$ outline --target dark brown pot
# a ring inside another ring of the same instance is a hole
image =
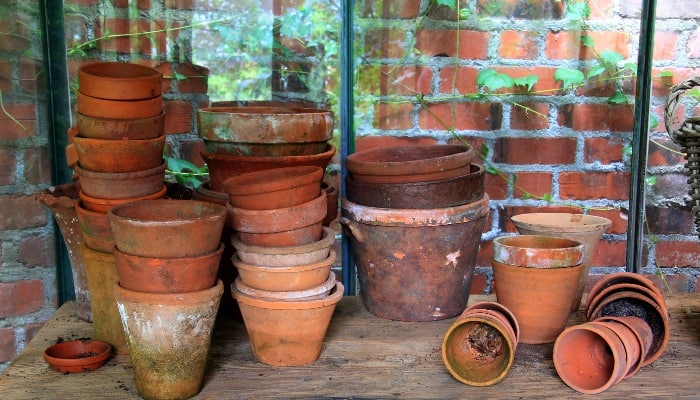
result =
[[[229,201],[233,207],[251,210],[265,210],[289,207],[307,202],[319,196],[324,172],[323,168],[312,166],[299,166],[295,167],[279,168],[242,174],[227,179],[223,184],[223,191],[229,195]]]
[[[87,195],[81,191],[79,193],[79,197],[83,207],[88,210],[95,211],[93,212],[107,213],[112,207],[136,201],[145,200],[151,200],[163,198],[167,191],[167,187],[163,186],[161,190],[151,195],[136,198],[116,199],[105,199],[92,197]]]
[[[84,243],[90,249],[100,252],[111,253],[114,246],[114,239],[108,217],[106,213],[92,211],[82,207],[81,202],[76,203],[76,213],[79,221]]]
[[[97,198],[110,199],[119,199],[143,197],[155,194],[163,189],[166,165],[165,160],[159,166],[146,170],[140,171],[116,173],[106,172],[97,172],[85,169],[78,165],[74,166],[79,178],[82,191],[88,196]]]
[[[347,197],[350,201],[367,206],[385,208],[405,208],[427,209],[458,206],[479,200],[484,194],[484,166],[472,164],[468,173],[453,178],[420,182],[394,183],[381,183],[357,182],[350,174],[345,177]]]
[[[156,138],[164,134],[164,129],[165,113],[163,112],[156,116],[138,119],[134,118],[120,119],[110,119],[91,117],[78,113],[77,118],[77,129],[80,136],[88,138],[114,140],[128,139],[135,140]]]
[[[162,74],[156,69],[146,66],[132,63],[116,62],[99,62],[83,65],[78,70],[78,77],[79,91],[89,96],[102,99],[121,100],[137,100],[153,98],[162,95]]]
[[[147,170],[161,166],[163,162],[163,152],[165,144],[165,134],[152,139],[126,140],[93,139],[76,136],[73,143],[77,152],[79,164],[82,168],[92,171],[119,173],[141,171]]]

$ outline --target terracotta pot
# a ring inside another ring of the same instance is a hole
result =
[[[215,252],[194,257],[172,258],[159,258],[143,257],[127,254],[113,247],[120,286],[129,290],[148,293],[185,293],[205,290],[213,287],[217,280],[217,274],[224,249],[223,243]]]
[[[88,248],[84,243],[80,248],[85,264],[88,287],[91,303],[93,322],[93,339],[106,342],[112,346],[115,354],[128,354],[126,340],[120,319],[112,288],[118,281],[118,275],[114,255],[110,253],[98,252]]]
[[[219,248],[227,208],[220,205],[207,202],[188,200],[165,200],[138,201],[114,207],[109,211],[109,218],[114,234],[116,247],[122,252],[137,256],[159,258],[171,258],[194,257],[212,253]]]
[[[509,309],[503,305],[497,302],[485,301],[481,302],[477,302],[467,307],[464,311],[475,310],[488,310],[497,312],[507,318],[510,326],[515,334],[516,342],[519,342],[520,336],[520,330],[519,325],[517,319],[513,313]]]
[[[152,98],[136,100],[114,100],[97,98],[78,91],[77,94],[77,108],[78,112],[84,115],[92,117],[110,119],[122,119],[133,118],[138,119],[159,116],[163,111],[163,104],[162,95],[157,96]]]
[[[164,134],[164,129],[165,113],[163,112],[155,116],[143,118],[109,119],[93,117],[77,113],[77,130],[80,136],[88,138],[111,140],[118,140],[127,139],[136,140],[156,138]]]
[[[164,186],[164,181],[166,165],[165,160],[157,167],[142,171],[116,173],[91,171],[76,165],[75,169],[80,179],[81,190],[87,195],[91,197],[107,199],[122,199],[149,196],[162,190]]]
[[[592,313],[602,301],[603,301],[609,296],[615,293],[622,292],[633,292],[640,293],[656,303],[660,308],[665,309],[665,300],[652,290],[642,286],[632,283],[616,283],[606,287],[597,292],[592,298],[590,295],[586,302],[586,318],[590,320]]]
[[[231,177],[245,173],[284,167],[303,166],[317,166],[325,169],[335,153],[335,149],[331,144],[327,144],[326,151],[313,155],[286,156],[274,157],[250,156],[237,156],[206,153],[206,152],[200,154],[209,166],[210,188],[216,191],[223,191],[222,185],[225,180]]]
[[[657,303],[646,296],[636,292],[623,291],[614,293],[602,300],[591,313],[591,319],[594,320],[601,317],[614,316],[635,316],[641,318],[649,325],[654,337],[652,344],[648,353],[642,362],[642,366],[648,365],[659,359],[667,347],[670,334],[667,310],[660,307]]]
[[[323,232],[322,222],[326,214],[327,203],[325,193],[322,193],[314,199],[305,203],[289,207],[267,210],[250,210],[232,207],[229,202],[226,207],[232,227],[237,233],[240,240],[245,244],[260,246],[293,246],[311,243],[319,240]]]
[[[236,251],[237,257],[244,263],[272,267],[289,267],[314,263],[324,260],[329,256],[332,247],[335,242],[335,232],[331,229],[327,227],[323,227],[323,234],[320,240],[307,244],[295,246],[274,247],[268,246],[256,246],[248,245],[239,240],[236,234],[231,236],[231,242]]]
[[[467,145],[418,145],[414,146],[403,146],[375,148],[351,154],[346,158],[346,168],[356,182],[387,183],[397,183],[420,182],[452,178],[470,173],[470,164],[475,154],[473,148]]]
[[[501,236],[493,240],[493,259],[498,262],[520,267],[535,268],[557,268],[574,266],[583,263],[584,246],[577,241],[555,237],[535,235]]]
[[[339,204],[339,190],[333,186],[323,182],[320,189],[326,193],[327,205],[327,212],[325,217],[322,223],[325,226],[329,226],[331,222],[335,220],[338,216]]]
[[[595,283],[589,292],[586,306],[587,316],[590,320],[590,311],[594,309],[590,304],[593,299],[598,297],[599,293],[607,287],[618,284],[634,284],[648,289],[655,294],[654,298],[664,300],[658,303],[664,307],[665,307],[665,300],[661,291],[651,280],[644,276],[636,273],[628,272],[618,272],[606,275]]]
[[[406,321],[425,321],[446,319],[460,314],[466,307],[472,282],[475,260],[482,232],[489,209],[489,198],[486,194],[482,199],[462,206],[436,209],[392,209],[367,207],[343,199],[341,223],[348,234],[358,272],[360,292],[365,307],[378,317]]]
[[[233,207],[251,210],[266,210],[290,207],[311,201],[319,196],[321,183],[324,172],[323,168],[312,166],[300,166],[296,167],[279,168],[242,174],[230,178],[222,183],[223,191],[229,195],[229,201]]]
[[[559,336],[554,345],[553,359],[556,371],[561,379],[571,388],[585,394],[595,394],[603,392],[622,380],[627,370],[626,355],[624,345],[615,332],[604,326],[587,323],[566,328]]]
[[[112,353],[111,346],[104,342],[86,339],[80,339],[78,340],[66,341],[58,343],[49,347],[44,351],[43,356],[44,360],[49,364],[51,368],[57,371],[67,373],[76,373],[94,370],[100,367],[108,360]]]
[[[288,156],[313,155],[321,153],[327,148],[327,141],[300,143],[245,143],[233,142],[215,141],[203,139],[206,152],[216,154],[243,156],[263,156],[267,157]]]
[[[121,199],[105,199],[92,197],[87,195],[81,191],[79,192],[79,196],[82,206],[87,210],[103,213],[106,213],[113,207],[137,201],[146,200],[152,200],[159,199],[165,196],[168,188],[164,185],[160,191],[150,195],[141,197]]]
[[[534,234],[561,237],[580,242],[584,245],[584,271],[578,284],[577,292],[572,305],[572,312],[577,310],[580,306],[582,297],[587,284],[591,262],[597,244],[600,240],[603,233],[611,226],[612,222],[606,218],[592,215],[561,213],[530,213],[513,216],[511,220],[520,234]]]
[[[109,172],[118,173],[142,171],[158,167],[163,164],[163,152],[165,144],[165,134],[152,139],[128,140],[93,139],[76,136],[73,143],[78,154],[79,164],[82,168],[96,172]]]
[[[343,284],[337,281],[335,286],[327,297],[308,301],[275,301],[261,299],[244,294],[232,287],[232,295],[238,301],[254,355],[260,361],[267,364],[277,366],[295,366],[309,364],[317,360],[321,353],[324,338],[337,303],[342,299],[344,290]]]
[[[201,390],[206,363],[211,341],[212,331],[223,290],[223,285],[220,281],[210,289],[195,292],[172,294],[156,294],[131,291],[115,285],[114,291],[129,348],[136,386],[139,395],[147,399],[183,399],[193,397]]]
[[[222,192],[216,191],[211,189],[210,183],[207,179],[199,185],[193,193],[193,200],[205,201],[225,206],[229,199],[228,194]]]
[[[505,377],[512,365],[517,345],[517,341],[508,323],[492,315],[485,314],[473,309],[464,312],[448,329],[444,336],[441,348],[443,363],[454,378],[463,383],[474,386],[488,386],[496,384]]]
[[[70,263],[76,300],[76,314],[82,320],[92,322],[90,301],[85,268],[80,248],[83,242],[83,236],[75,208],[75,204],[79,201],[78,187],[72,183],[50,187],[36,194],[35,199],[50,210],[58,226],[65,245]]]
[[[472,164],[466,173],[452,178],[419,182],[395,183],[381,183],[357,182],[351,175],[347,175],[345,179],[347,196],[350,201],[367,206],[386,208],[418,208],[422,209],[447,207],[463,205],[480,199],[484,192],[484,180],[485,168],[480,165]]]
[[[83,208],[79,202],[75,206],[77,215],[80,225],[80,229],[82,233],[84,242],[87,247],[98,252],[111,253],[114,246],[114,239],[108,217],[106,213],[96,212]]]
[[[132,63],[118,62],[99,62],[83,65],[78,70],[78,77],[79,91],[90,96],[103,99],[122,100],[129,100],[148,99],[162,95],[162,74],[156,69],[146,66]]]
[[[234,282],[234,287],[240,292],[246,295],[265,300],[286,301],[307,301],[315,299],[321,299],[327,297],[328,295],[335,286],[336,278],[334,272],[329,272],[321,284],[304,290],[287,290],[283,291],[269,290],[265,290],[252,287],[243,282],[240,275]],[[261,281],[257,280],[258,284]]]
[[[578,279],[583,270],[583,265],[557,268],[525,268],[502,263],[492,260],[495,289],[498,302],[510,309],[517,319],[520,329],[520,343],[537,344],[554,342],[558,334],[562,332],[566,324],[574,297]]]
[[[332,265],[335,260],[336,253],[332,250],[325,259],[311,263],[285,267],[275,266],[256,265],[243,262],[235,255],[232,257],[233,265],[237,268],[241,282],[245,285],[251,288],[261,290],[282,292],[303,291],[317,287],[321,285],[328,280]]]
[[[634,336],[636,343],[639,348],[639,353],[634,361],[628,360],[628,371],[623,379],[626,379],[636,374],[641,369],[643,360],[645,359],[651,347],[653,340],[653,334],[648,324],[642,319],[632,316],[625,316],[623,317],[603,317],[596,319],[596,322],[606,323],[610,327],[616,324],[623,325],[631,331]],[[627,344],[624,345],[627,349]]]
[[[214,141],[252,143],[292,143],[323,142],[331,139],[333,131],[333,115],[332,111],[306,108],[278,107],[210,107],[197,110],[198,134],[200,138]]]

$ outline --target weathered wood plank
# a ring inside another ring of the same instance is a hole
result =
[[[483,388],[471,387],[458,382],[451,377],[442,364],[440,346],[444,333],[453,320],[417,323],[396,322],[375,317],[366,311],[359,298],[347,297],[339,305],[331,323],[320,359],[311,365],[299,367],[271,367],[257,361],[253,355],[243,323],[226,317],[217,321],[203,388],[197,399],[326,398],[431,398],[592,398],[573,391],[558,378],[551,359],[552,345],[519,345],[514,364],[506,378],[499,385]],[[43,361],[42,351],[61,337],[66,340],[92,336],[92,326],[75,317],[73,302],[61,308],[13,363],[0,377],[0,397],[11,399],[119,399],[138,398],[128,356],[114,356],[106,365],[93,372],[66,375],[51,371]],[[644,368],[635,376],[616,385],[596,398],[697,398],[700,391],[700,363],[696,360],[700,354],[700,296],[694,294],[669,297],[668,302],[671,325],[671,340],[665,353],[657,362]],[[569,325],[582,321],[582,312],[571,315]],[[473,296],[471,302],[486,299],[481,296]]]

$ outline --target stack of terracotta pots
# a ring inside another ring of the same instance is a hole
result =
[[[165,138],[163,127],[164,115],[162,108],[162,74],[155,69],[137,64],[113,62],[102,62],[84,65],[78,70],[77,124],[69,130],[68,161],[76,171],[79,200],[75,207],[83,237],[81,251],[85,265],[96,339],[110,343],[118,354],[127,353],[126,346],[111,288],[118,279],[112,251],[114,241],[106,213],[111,207],[141,199],[156,199],[164,196],[166,191],[164,180],[166,166],[163,157]]]
[[[202,201],[162,199],[138,201],[113,207],[108,214],[114,237],[114,256],[118,273],[118,283],[112,287],[133,367],[137,390],[142,397],[150,399],[175,399],[192,397],[200,391],[214,324],[223,290],[223,283],[216,278],[223,247],[220,239],[226,215],[225,206]]]
[[[367,309],[375,315],[393,320],[422,321],[445,319],[458,315],[465,309],[471,286],[476,256],[489,207],[488,197],[484,192],[484,167],[471,162],[475,151],[468,145],[430,145],[378,148],[354,153],[347,157],[346,197],[342,201],[342,223],[347,230],[358,271],[360,294]]]
[[[649,279],[634,273],[622,272],[605,276],[592,287],[586,302],[586,316],[589,322],[567,328],[558,337],[554,346],[554,365],[561,379],[572,388],[582,393],[593,394],[603,392],[615,384],[636,374],[640,368],[649,365],[659,358],[668,344],[669,336],[668,314],[663,294]]]
[[[256,357],[264,363],[281,366],[310,364],[319,357],[324,337],[336,304],[343,297],[343,287],[331,269],[336,255],[331,249],[335,239],[333,231],[322,225],[326,212],[326,193],[320,189],[324,170],[317,166],[300,166],[245,173],[229,178],[221,185],[230,198],[227,204],[228,220],[234,231],[231,241],[237,252],[231,260],[238,271],[238,277],[232,285],[232,296],[237,300]]]

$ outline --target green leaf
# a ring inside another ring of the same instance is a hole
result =
[[[488,166],[486,169],[486,172],[492,175],[499,175],[500,171],[496,168],[492,166]]]
[[[532,197],[530,193],[526,192],[523,195],[523,199],[530,199]]]
[[[658,127],[659,123],[659,119],[656,115],[652,114],[650,114],[649,119],[649,128],[650,130],[654,130]]]
[[[499,73],[497,71],[490,69],[481,71],[477,76],[477,83],[481,86],[486,86],[490,92],[505,88],[510,88],[514,86],[513,78],[505,74]]]
[[[657,181],[657,177],[655,176],[648,176],[645,178],[645,182],[647,186],[651,186],[655,185]]]
[[[600,54],[599,58],[605,63],[611,65],[617,65],[617,63],[623,60],[623,57],[619,52],[610,50],[605,50],[600,53]]]
[[[673,72],[671,71],[665,70],[667,71],[662,71],[659,75],[659,77],[664,78],[669,78],[673,77]]]
[[[565,15],[568,19],[577,21],[582,20],[586,18],[590,15],[590,8],[587,1],[582,0],[580,1],[571,1],[565,2],[566,6],[566,11]]]
[[[480,71],[477,76],[477,83],[480,87],[485,85],[487,80],[499,73],[495,69],[489,69],[491,68]]]
[[[544,201],[551,202],[553,198],[551,194],[552,193],[544,193],[542,197]]]
[[[532,90],[533,86],[538,82],[539,78],[537,75],[529,75],[527,76],[513,79],[513,81],[514,85],[519,86],[526,86],[528,92]]]
[[[564,89],[576,86],[581,84],[584,80],[584,74],[580,70],[572,69],[565,67],[563,67],[556,70],[554,76],[555,80],[561,81]]]
[[[459,13],[459,16],[461,20],[466,20],[471,18],[472,14],[471,10],[467,8],[462,8]]]
[[[486,143],[482,143],[481,150],[481,152],[483,156],[484,157],[488,156],[490,150],[487,144]]]
[[[623,93],[619,91],[616,91],[613,95],[608,98],[608,103],[613,104],[626,104],[628,101],[627,96]]]
[[[456,10],[457,5],[455,0],[435,0],[436,4],[439,5],[447,6],[454,10],[455,8]]]
[[[594,77],[602,75],[606,70],[602,65],[598,64],[596,64],[588,71],[587,78],[589,80]]]
[[[631,155],[632,153],[632,146],[630,145],[625,145],[623,148],[623,155]]]
[[[581,44],[587,47],[593,47],[595,46],[595,42],[593,38],[589,35],[585,34],[581,36]]]
[[[201,173],[200,168],[196,165],[187,160],[178,158],[170,157],[166,157],[167,165],[168,170],[183,173],[181,172]]]

